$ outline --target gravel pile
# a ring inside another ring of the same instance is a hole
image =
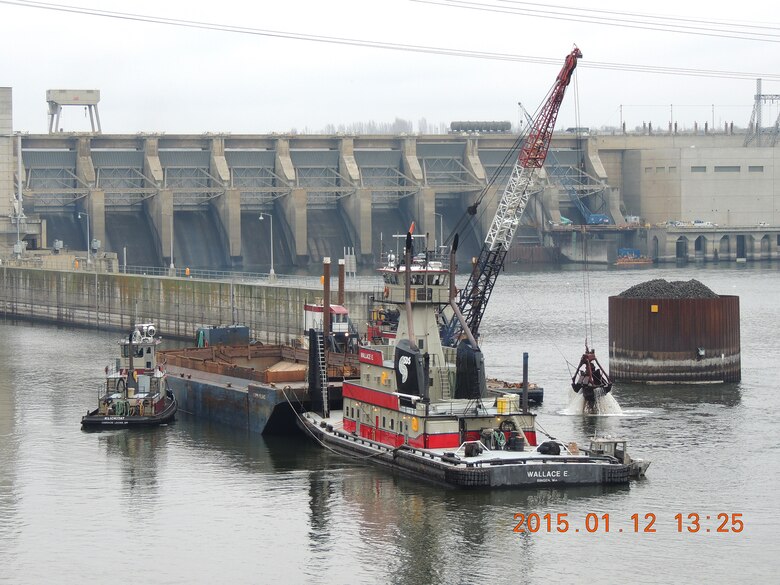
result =
[[[679,299],[698,298],[719,298],[719,295],[697,280],[693,279],[686,281],[668,281],[664,279],[655,279],[642,283],[638,284],[622,292],[617,296],[631,298],[675,298]]]

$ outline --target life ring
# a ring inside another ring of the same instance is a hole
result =
[[[389,297],[389,287],[385,286],[384,289],[384,296],[385,298]]]

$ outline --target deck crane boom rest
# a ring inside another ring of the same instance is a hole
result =
[[[497,210],[484,242],[480,255],[466,285],[459,297],[458,306],[472,333],[476,338],[484,311],[528,201],[534,182],[538,180],[539,171],[543,166],[548,152],[559,110],[578,61],[583,55],[576,46],[566,58],[547,99],[532,124],[498,205]],[[452,318],[444,328],[442,337],[445,345],[455,346],[463,330],[458,319]]]

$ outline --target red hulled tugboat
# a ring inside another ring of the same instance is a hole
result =
[[[411,234],[407,234],[404,263],[389,262],[379,270],[384,282],[383,302],[398,305],[399,320],[394,344],[366,345],[359,350],[360,378],[343,383],[343,411],[329,411],[321,385],[310,387],[314,404],[323,410],[306,412],[299,420],[300,426],[322,444],[335,451],[364,458],[425,479],[457,487],[516,487],[558,484],[591,484],[624,483],[639,469],[643,473],[648,465],[635,465],[624,449],[609,454],[604,450],[597,454],[578,449],[575,443],[566,444],[551,437],[539,443],[535,415],[522,406],[517,393],[489,391],[486,385],[483,356],[454,300],[454,257],[457,235],[450,258],[450,269],[441,262],[428,261],[425,253],[413,256]],[[442,346],[437,309],[448,302],[465,332],[456,349]]]

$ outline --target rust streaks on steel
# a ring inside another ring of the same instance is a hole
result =
[[[614,296],[609,298],[609,330],[610,372],[615,379],[643,381],[737,381],[741,378],[739,312],[739,298],[735,296],[721,296],[717,298],[635,298]]]

